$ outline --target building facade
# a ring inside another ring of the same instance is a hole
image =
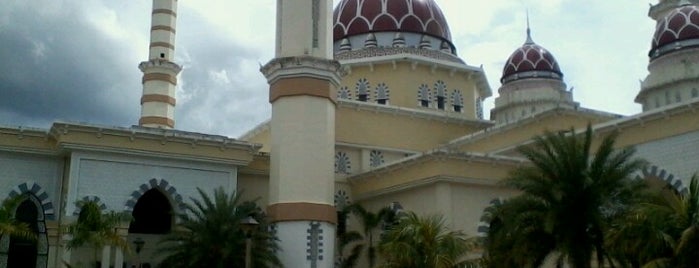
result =
[[[484,118],[483,101],[493,95],[482,68],[466,64],[457,54],[447,20],[433,0],[343,0],[333,9],[331,0],[277,1],[276,57],[260,69],[268,81],[272,117],[238,139],[176,130],[174,114],[176,98],[174,89],[181,67],[173,61],[178,0],[153,0],[150,57],[138,67],[144,72],[140,127],[114,127],[56,121],[49,129],[0,127],[0,189],[7,189],[6,196],[24,195],[25,201],[16,209],[40,236],[36,244],[27,244],[4,237],[0,240],[0,267],[60,267],[63,260],[75,265],[97,254],[102,267],[147,263],[156,266],[160,258],[152,254],[159,237],[169,231],[182,204],[197,195],[197,186],[209,192],[219,186],[230,191],[243,189],[245,199],[259,198],[274,223],[282,248],[280,257],[287,267],[333,267],[339,258],[334,244],[337,222],[348,221],[352,229],[353,219],[338,219],[334,211],[356,202],[373,211],[395,204],[419,214],[443,213],[449,226],[473,236],[486,234],[489,225],[480,218],[491,202],[517,194],[496,183],[527,162],[514,150],[544,131],[582,130],[591,123],[597,139],[618,131],[617,148],[636,146],[639,157],[647,159],[651,165],[637,176],[642,179],[660,179],[682,192],[699,166],[699,0],[662,0],[650,7],[649,16],[658,22],[649,53],[648,76],[638,90],[635,101],[643,106],[642,112],[628,117],[583,107],[566,88],[565,75],[552,53],[534,41],[529,28],[506,62],[490,119]],[[130,241],[145,240],[144,249],[136,256],[112,248],[67,250],[64,243],[71,238],[62,231],[81,212],[75,201],[95,200],[107,210],[131,212],[136,221],[122,225],[119,232]]]

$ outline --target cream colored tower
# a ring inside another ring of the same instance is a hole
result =
[[[174,55],[177,11],[177,0],[153,0],[153,6],[151,28],[151,35],[149,56],[149,60],[144,62],[140,63],[139,68],[144,74],[142,80],[143,88],[143,92],[141,100],[141,116],[139,120],[139,125],[149,127],[168,128],[174,128],[174,113],[176,102],[175,96],[177,81],[177,75],[181,71],[181,67],[173,62]]]
[[[267,211],[275,223],[277,236],[280,240],[281,249],[278,256],[286,267],[333,267],[336,214],[334,206],[334,172],[333,167],[335,131],[336,89],[340,82],[338,62],[332,60],[331,20],[332,0],[277,0],[276,57],[261,69],[270,86],[269,100],[272,104],[271,139],[270,204]]]

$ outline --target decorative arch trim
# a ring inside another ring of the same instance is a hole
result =
[[[19,196],[25,194],[30,194],[34,196],[40,204],[39,208],[41,208],[40,215],[44,216],[46,220],[55,220],[55,215],[54,206],[52,202],[49,197],[48,192],[44,191],[42,187],[36,183],[32,181],[28,181],[21,184],[12,189],[8,196],[13,197]]]
[[[107,209],[107,206],[102,202],[100,198],[96,196],[86,196],[81,199],[81,200],[87,202],[95,202],[103,212],[104,211]],[[73,214],[75,216],[79,216],[80,213],[82,209],[82,207],[76,207],[76,208]]]
[[[124,209],[127,212],[133,212],[135,206],[139,198],[143,196],[146,192],[152,189],[157,189],[163,192],[171,200],[173,208],[175,207],[181,211],[185,209],[185,204],[183,201],[183,197],[178,193],[176,188],[171,185],[167,180],[161,179],[159,180],[154,178],[145,183],[139,186],[137,190],[133,191],[130,196],[131,197],[126,203]]]
[[[638,174],[635,178],[639,180],[644,179],[654,178],[665,182],[673,189],[682,194],[688,194],[688,189],[684,186],[682,181],[678,178],[677,178],[672,174],[663,169],[662,169],[654,165],[643,169],[640,174]]]

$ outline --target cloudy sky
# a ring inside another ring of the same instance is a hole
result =
[[[137,67],[138,63],[147,59],[151,4],[150,0],[1,0],[0,5],[0,124],[14,126],[19,125],[46,128],[55,120],[119,126],[129,126],[137,123],[140,111],[141,74]],[[505,59],[525,41],[526,10],[529,9],[534,41],[550,50],[558,60],[569,87],[574,87],[574,97],[585,107],[629,115],[639,112],[640,106],[632,102],[639,88],[639,80],[646,76],[647,54],[655,23],[647,17],[648,2],[633,0],[491,0],[485,1],[463,0],[436,0],[447,18],[458,53],[470,65],[483,65],[494,93],[500,85],[499,78]],[[176,122],[178,129],[237,137],[269,117],[271,107],[267,100],[268,93],[266,81],[258,70],[260,65],[270,60],[273,54],[275,0],[179,0],[176,61],[184,67],[178,88]],[[486,102],[487,108],[492,107],[493,97]]]

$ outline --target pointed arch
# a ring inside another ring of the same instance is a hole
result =
[[[40,220],[55,220],[54,206],[52,202],[49,197],[48,193],[43,190],[41,186],[36,183],[32,181],[28,181],[23,183],[12,189],[8,196],[13,197],[25,194],[35,197],[37,201],[40,205]]]
[[[173,208],[178,210],[183,211],[185,207],[182,196],[178,193],[176,188],[171,185],[167,180],[161,179],[159,180],[154,178],[145,183],[139,186],[137,190],[133,191],[130,196],[130,199],[125,203],[124,211],[131,213],[133,212],[134,208],[140,197],[141,197],[147,192],[152,189],[157,189],[161,191],[170,201]]]
[[[656,179],[666,183],[668,187],[682,194],[687,194],[688,190],[686,186],[684,186],[682,181],[678,178],[677,178],[672,174],[661,168],[657,166],[653,165],[654,166],[647,167],[642,170],[640,174],[637,174],[636,179],[641,180]]]
[[[32,260],[35,264],[35,268],[46,268],[48,263],[49,244],[47,235],[46,220],[53,220],[53,208],[52,204],[48,199],[48,194],[37,184],[31,181],[21,184],[10,192],[9,196],[12,197],[22,196],[23,201],[15,210],[12,214],[18,214],[19,210],[29,209],[29,214],[23,216],[29,216],[31,222],[27,222],[31,228],[37,235],[37,240],[32,242],[34,244],[30,245],[28,250],[25,242],[15,243],[14,239],[8,236],[2,236],[0,239],[0,268],[6,268],[12,261],[9,255],[14,255],[18,253],[9,254],[19,247],[23,248],[22,252],[33,255]],[[15,265],[20,265],[24,266],[27,263],[19,264],[15,263]],[[47,211],[51,212],[50,218]],[[25,244],[23,246],[18,244]]]
[[[85,196],[80,200],[87,202],[95,202],[99,207],[102,211],[105,211],[107,208],[106,204],[103,203],[99,197],[95,196]],[[82,209],[82,207],[76,207],[76,208],[73,214],[75,216],[79,216]]]

